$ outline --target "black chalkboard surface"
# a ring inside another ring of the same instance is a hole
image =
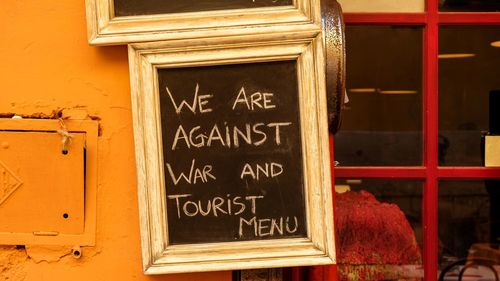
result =
[[[212,11],[219,10],[241,9],[248,8],[254,8],[274,6],[285,6],[294,4],[292,0],[198,0],[196,1],[182,0],[113,0],[114,14],[116,16],[128,16],[147,15],[164,14],[190,12]]]
[[[296,61],[271,62],[180,68],[166,68],[158,70],[162,137],[166,191],[168,236],[169,245],[184,244],[275,239],[307,236],[298,96],[297,70]]]

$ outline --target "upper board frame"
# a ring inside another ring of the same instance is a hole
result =
[[[330,264],[335,263],[335,253],[328,128],[325,83],[324,57],[321,34],[319,32],[305,40],[302,36],[269,39],[264,36],[259,43],[241,40],[237,43],[227,39],[190,40],[189,48],[184,41],[143,43],[129,45],[131,88],[138,191],[143,269],[146,274],[155,274],[261,268]],[[162,138],[157,69],[278,61],[296,60],[297,70],[302,153],[307,227],[307,238],[291,238],[267,240],[177,245],[169,245],[167,231],[165,186],[162,149]]]
[[[167,40],[194,38],[221,37],[248,34],[258,34],[307,30],[321,25],[321,16],[319,0],[293,0],[293,5],[253,8],[166,14],[131,16],[124,16],[118,17],[114,16],[113,0],[86,0],[88,42],[93,45],[112,45]]]

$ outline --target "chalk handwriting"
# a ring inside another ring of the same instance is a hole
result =
[[[254,110],[258,108],[261,109],[271,109],[276,107],[271,100],[274,94],[272,93],[265,93],[255,92],[250,95],[250,98],[247,97],[244,87],[241,88],[233,104],[232,108],[234,111],[239,104],[244,104],[248,110]]]
[[[212,165],[204,165],[202,169],[198,168],[195,168],[195,159],[193,159],[189,170],[189,174],[187,176],[185,173],[181,172],[176,176],[170,164],[168,162],[166,165],[170,176],[175,185],[177,185],[181,179],[184,179],[187,183],[191,184],[195,184],[201,180],[204,183],[208,182],[210,179],[214,180],[217,178],[211,173],[213,168]]]
[[[266,218],[259,219],[255,216],[250,219],[246,219],[240,216],[239,229],[239,237],[243,237],[248,229],[253,230],[252,234],[256,237],[261,237],[279,235],[284,235],[285,233],[292,234],[298,231],[298,220],[296,216],[290,217]]]
[[[272,139],[276,145],[281,145],[282,141],[281,132],[283,127],[291,126],[292,122],[273,122],[269,123],[244,124],[244,127],[233,125],[222,125],[215,124],[211,127],[208,134],[206,133],[207,129],[200,126],[196,126],[186,130],[182,124],[178,126],[174,137],[171,149],[175,150],[181,141],[188,148],[192,148],[210,147],[216,144],[220,146],[230,148],[232,147],[237,148],[244,144],[254,146],[259,146]]]
[[[241,196],[232,196],[228,193],[225,198],[220,196],[216,196],[208,200],[197,200],[193,201],[187,199],[193,195],[191,194],[180,194],[176,195],[168,195],[168,199],[174,200],[177,212],[177,216],[179,219],[184,216],[191,217],[200,215],[204,217],[210,215],[217,217],[220,215],[238,215],[242,213],[248,208],[252,214],[256,214],[257,210],[257,200],[265,197],[261,195],[251,195],[243,197]]]
[[[254,167],[246,162],[241,172],[240,177],[242,179],[249,176],[250,177],[255,180],[259,180],[263,177],[270,178],[268,177],[273,178],[278,176],[283,173],[283,168],[282,164],[271,162],[270,163],[266,163],[262,165],[256,163]]]
[[[169,97],[175,109],[177,114],[181,114],[180,113],[185,105],[192,113],[196,114],[196,108],[198,107],[199,112],[202,113],[212,112],[212,108],[205,108],[205,107],[208,103],[208,99],[213,97],[213,95],[198,95],[199,91],[199,85],[197,82],[195,89],[195,91],[192,103],[191,102],[191,106],[187,101],[183,99],[179,105],[177,105],[168,87],[166,87],[166,90]]]
[[[175,131],[170,150],[212,148],[245,149],[249,147],[274,146],[290,145],[290,140],[287,136],[291,131],[292,122],[285,120],[247,121],[252,119],[256,112],[274,110],[280,104],[274,93],[262,91],[249,91],[242,86],[234,92],[234,96],[222,104],[228,108],[221,108],[220,103],[214,103],[214,108],[210,107],[210,101],[214,96],[220,98],[219,93],[207,94],[200,94],[200,86],[197,82],[193,92],[173,94],[169,87],[164,88],[177,115],[181,115],[183,111],[193,115],[208,113],[217,110],[232,110],[237,117],[242,116],[241,111],[249,111],[252,118],[239,119],[237,124],[231,124],[233,118],[225,119],[214,119],[213,123],[200,119],[200,123],[193,122],[192,116],[178,116],[180,122],[176,129],[173,125],[169,130]],[[168,174],[175,187],[179,185],[187,188],[180,194],[173,194],[167,195],[167,205],[171,211],[175,210],[177,219],[180,220],[199,217],[216,217],[222,219],[229,216],[234,216],[234,226],[238,232],[235,238],[245,238],[283,236],[297,233],[299,229],[299,219],[295,216],[287,216],[279,213],[273,217],[261,217],[258,211],[259,207],[264,210],[269,209],[270,199],[274,201],[273,194],[265,201],[266,190],[262,189],[262,195],[243,194],[237,185],[235,192],[241,195],[221,194],[208,196],[204,193],[201,200],[199,195],[190,193],[193,187],[185,186],[217,181],[216,170],[212,164],[201,165],[192,159],[191,163],[180,169],[178,164],[174,167],[169,163],[165,163]],[[248,183],[248,179],[256,181],[274,178],[284,175],[285,164],[270,160],[262,161],[253,159],[245,161],[235,171],[235,176]],[[218,186],[212,185],[204,185],[205,191],[207,187],[220,190]],[[225,183],[225,174],[221,174],[220,183]],[[281,116],[275,114],[261,116]],[[190,121],[182,123],[183,118]]]

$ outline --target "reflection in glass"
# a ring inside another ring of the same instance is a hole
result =
[[[439,0],[439,11],[450,12],[491,12],[500,11],[500,0]]]
[[[337,190],[335,212],[338,269],[340,280],[398,280],[404,278],[415,278],[419,279],[423,276],[421,251],[422,239],[421,209],[422,203],[422,182],[405,180],[369,180],[352,179],[350,180],[337,180],[335,188]]]
[[[500,103],[496,105],[492,104],[495,95],[500,95],[500,48],[492,46],[493,42],[500,40],[500,27],[472,27],[441,27],[439,33],[439,161],[440,165],[449,166],[457,165],[464,166],[481,166],[483,162],[483,154],[482,133],[495,130],[490,121],[494,115],[494,110],[500,110]]]
[[[477,280],[494,280],[493,268],[500,274],[500,181],[488,180],[486,181],[442,181],[439,185],[439,262],[442,273],[446,280],[457,280],[457,276],[465,264],[474,264],[470,268],[466,268],[464,278],[475,274]]]
[[[422,115],[421,108],[422,98],[421,89],[422,29],[417,27],[373,26],[348,26],[346,30],[347,60],[347,91],[350,101],[344,113],[342,126],[335,138],[335,156],[341,166],[422,165]]]

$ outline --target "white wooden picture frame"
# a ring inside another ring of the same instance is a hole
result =
[[[321,25],[321,20],[319,0],[293,0],[293,5],[242,9],[163,14],[131,16],[114,16],[113,0],[86,0],[87,26],[89,43],[95,45],[108,45],[190,38],[195,38],[221,36],[231,36],[245,34],[256,34],[286,32],[292,30],[306,30],[312,27]]]
[[[157,274],[187,272],[317,265],[335,263],[335,255],[329,146],[325,84],[324,56],[321,35],[319,31],[304,39],[303,35],[284,38],[268,38],[262,35],[258,43],[242,40],[235,42],[229,39],[189,40],[189,47],[183,41],[167,42],[141,43],[129,45],[129,53],[134,130],[143,268],[146,274]],[[157,70],[163,68],[174,68],[275,61],[295,60],[297,64],[297,72],[303,163],[304,188],[307,225],[307,237],[263,240],[197,244],[169,245],[166,206],[167,202],[162,149],[162,138]]]

